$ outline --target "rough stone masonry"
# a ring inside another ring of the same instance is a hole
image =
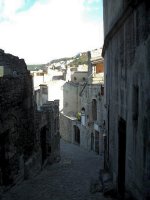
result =
[[[58,113],[59,102],[55,101],[47,104],[42,111],[36,111],[36,104],[34,101],[32,79],[26,65],[24,60],[10,54],[6,54],[3,50],[0,50],[0,193],[6,189],[19,181],[31,176],[42,168],[46,162],[50,160],[52,162],[59,157],[59,117]]]

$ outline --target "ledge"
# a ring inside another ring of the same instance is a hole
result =
[[[105,55],[105,52],[109,44],[109,43],[113,37],[118,31],[122,26],[126,20],[133,12],[143,1],[144,3],[144,0],[133,0],[135,1],[130,1],[126,8],[125,8],[123,12],[118,19],[113,25],[109,32],[107,34],[104,40],[104,43],[102,51],[102,57],[106,56]]]

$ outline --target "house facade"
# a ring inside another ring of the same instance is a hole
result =
[[[86,82],[80,91],[81,105],[81,141],[80,145],[87,149],[88,151],[92,150],[99,154],[101,158],[101,168],[104,168],[104,135],[105,123],[104,119],[105,119],[104,97],[104,71],[103,58],[101,57],[101,53],[102,49],[94,50],[89,53],[89,63],[88,74],[88,78]]]
[[[150,41],[150,6],[149,2],[140,0],[134,1],[115,0],[113,2],[106,0],[103,1],[104,15],[104,35],[105,39],[104,43],[103,52],[105,67],[105,90],[106,97],[105,102],[105,106],[107,110],[106,125],[106,139],[105,160],[106,166],[112,177],[114,187],[123,198],[126,191],[138,200],[149,199],[150,195],[149,191],[150,185],[150,116],[150,94],[149,90],[150,82],[150,61],[149,57]]]

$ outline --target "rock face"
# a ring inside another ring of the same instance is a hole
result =
[[[33,172],[41,169],[41,167],[52,154],[55,154],[55,148],[51,148],[53,144],[57,143],[56,148],[59,152],[59,141],[58,137],[59,133],[59,129],[58,125],[54,125],[54,119],[57,119],[56,124],[60,123],[59,122],[58,113],[59,102],[55,102],[47,106],[45,110],[38,112],[36,108],[33,95],[33,91],[32,78],[23,59],[19,59],[19,58],[9,54],[4,53],[4,51],[0,49],[0,188],[6,187],[16,183],[17,181],[21,180],[25,177],[29,177],[29,174],[32,175],[32,167],[38,170],[33,170]],[[53,113],[49,113],[49,109],[54,110],[56,108]],[[54,127],[49,134],[48,131],[51,127]],[[55,138],[50,136],[55,133]],[[47,146],[47,140],[49,140],[49,146]]]
[[[130,1],[116,0],[112,2],[107,0],[103,1],[104,9],[104,18],[105,40],[103,50],[103,54],[105,62],[106,98],[107,116],[107,145],[105,151],[105,162],[113,178],[113,182],[114,186],[122,196],[127,191],[135,197],[140,200],[149,198],[150,178],[150,136],[149,132],[150,128],[150,94],[149,90],[150,82],[150,61],[149,57],[150,49],[150,5],[149,1],[136,0]]]

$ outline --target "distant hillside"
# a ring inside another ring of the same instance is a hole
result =
[[[48,64],[51,64],[63,61],[65,62],[69,60],[73,59],[73,57],[67,57],[63,58],[55,59],[49,62],[51,63]]]
[[[78,65],[87,64],[88,64],[88,56],[87,52],[83,52],[85,53],[80,53],[73,57],[68,57],[56,59],[53,60],[46,64],[49,64],[58,63],[62,61],[66,62],[70,60],[74,60],[68,64],[72,67],[77,67]]]
[[[27,65],[27,69],[31,71],[38,71],[39,69],[43,69],[44,68],[44,64],[34,64],[32,65]]]
[[[73,66],[77,67],[78,65],[87,64],[88,64],[88,54],[80,54],[82,55],[77,55],[74,59],[70,64],[71,68]]]
[[[66,62],[70,60],[71,62],[69,63],[70,67],[78,67],[78,65],[87,64],[88,64],[88,56],[87,52],[83,52],[85,53],[80,53],[73,57],[67,57],[55,59],[50,61],[49,63],[45,64],[39,64],[27,65],[28,70],[33,71],[38,71],[40,69],[44,70],[45,68],[46,70],[46,66],[49,65],[53,64],[54,63],[58,63],[64,61],[62,62],[68,63]]]

